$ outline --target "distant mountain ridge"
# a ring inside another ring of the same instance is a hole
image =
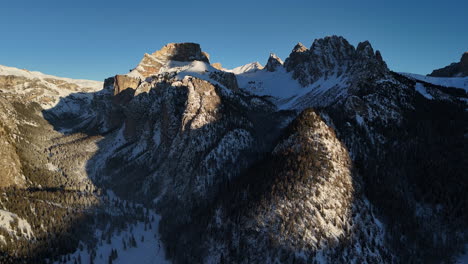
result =
[[[462,56],[459,62],[453,63],[446,67],[434,70],[431,74],[428,74],[428,76],[437,77],[468,77],[468,52],[465,52]]]

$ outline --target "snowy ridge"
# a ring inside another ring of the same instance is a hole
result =
[[[0,83],[3,84],[1,91],[15,96],[22,95],[22,99],[37,102],[45,109],[49,109],[57,105],[60,99],[74,94],[77,99],[89,101],[92,98],[91,93],[101,90],[103,86],[103,82],[88,80],[80,80],[58,77],[41,73],[42,72],[24,70],[0,65]],[[83,92],[83,94],[78,94],[79,92]]]
[[[85,87],[92,88],[98,90],[102,88],[103,82],[99,81],[79,79],[74,79],[62,77],[59,77],[42,73],[38,71],[31,71],[24,69],[22,69],[0,65],[0,75],[11,75],[25,77],[31,79],[35,79],[35,78],[43,80],[47,78],[61,80],[79,85],[81,87]]]
[[[235,68],[231,70],[226,70],[229,72],[231,72],[237,75],[240,74],[252,72],[255,72],[264,68],[259,62],[253,62]]]
[[[210,80],[209,76],[209,72],[219,71],[208,63],[200,61],[185,62],[169,61],[165,66],[161,68],[160,72],[168,73],[172,73],[176,74],[176,79],[183,80],[186,76],[190,76],[199,78],[205,80]]]
[[[422,81],[436,85],[440,85],[441,86],[459,88],[463,89],[468,92],[468,77],[434,77],[416,74],[410,73],[399,73],[411,79],[416,80]]]

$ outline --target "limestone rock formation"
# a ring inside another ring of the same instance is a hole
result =
[[[17,123],[10,119],[15,111],[11,103],[8,102],[2,98],[0,98],[0,173],[0,187],[20,186],[24,186],[25,182],[25,179],[22,173],[21,161],[18,155],[15,142],[14,134],[19,133]]]
[[[163,66],[170,61],[188,62],[193,61],[200,61],[204,62],[209,63],[209,55],[201,50],[200,45],[195,43],[171,43],[166,45],[161,49],[151,54],[144,54],[143,58],[136,68],[133,71],[135,76],[140,76],[144,79],[150,76],[157,74]]]
[[[220,63],[212,63],[211,65],[215,68],[219,70],[223,70],[222,64]]]
[[[332,76],[339,77],[345,74],[350,75],[360,76],[364,75],[376,77],[383,77],[388,71],[385,62],[383,62],[380,52],[375,52],[368,41],[362,42],[355,49],[344,37],[331,36],[321,39],[315,40],[309,50],[305,49],[302,45],[297,45],[291,53],[285,64],[286,70],[293,73],[293,77],[299,81],[303,86],[310,84],[321,78],[328,78]]]
[[[295,67],[298,65],[303,65],[309,58],[308,50],[302,43],[298,43],[293,49],[292,51],[284,63],[286,70],[291,71],[292,69],[296,69],[293,73],[293,78],[299,80],[302,85],[302,80],[304,80],[306,75],[305,68]]]
[[[173,78],[180,74],[178,78],[182,78],[187,74],[191,75],[195,73],[203,75],[207,74],[209,78],[217,82],[234,91],[238,90],[237,80],[234,74],[223,70],[221,64],[214,64],[215,67],[209,64],[209,55],[201,50],[199,44],[191,43],[170,43],[152,54],[145,54],[141,62],[130,73],[123,75],[117,75],[113,78],[107,78],[103,86],[107,87],[114,79],[114,95],[120,94],[127,89],[131,89],[125,96],[121,95],[116,101],[121,102],[128,102],[133,96],[150,91],[153,83],[166,78]]]
[[[191,61],[195,60],[202,61],[209,63],[209,58],[208,54],[202,51],[199,44],[193,43],[170,43],[165,46],[160,50],[152,54],[154,56],[159,59],[163,60],[184,61]]]
[[[265,68],[267,71],[271,72],[275,71],[278,67],[282,67],[283,66],[283,62],[276,54],[272,53],[271,53],[268,60],[266,65]]]
[[[115,95],[119,94],[125,90],[130,89],[136,90],[136,88],[140,85],[141,81],[139,78],[133,77],[126,75],[116,75],[114,78],[115,82],[114,83],[114,95]]]

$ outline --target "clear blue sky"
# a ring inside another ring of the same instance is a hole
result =
[[[57,0],[31,1],[5,1],[0,9],[0,64],[33,70],[60,76],[101,80],[108,76],[126,72],[137,64],[145,52],[151,53],[170,42],[196,42],[202,44],[202,49],[210,54],[212,62],[221,62],[225,67],[230,68],[254,61],[265,63],[270,52],[274,52],[284,59],[296,43],[300,42],[309,47],[314,39],[330,35],[342,35],[354,45],[363,40],[369,40],[375,49],[379,49],[392,70],[425,74],[459,60],[462,53],[468,50],[468,0],[422,1],[380,0],[352,1],[348,0],[320,1],[262,1],[256,0],[218,1],[159,1],[135,0],[121,1]]]

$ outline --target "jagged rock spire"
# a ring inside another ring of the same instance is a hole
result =
[[[361,42],[359,43],[356,49],[357,54],[362,55],[367,57],[371,57],[375,55],[372,47],[370,43],[366,40],[367,41]]]
[[[307,49],[300,41],[299,44],[298,42],[294,48],[293,47],[292,53],[304,52],[308,51],[308,47]]]
[[[276,54],[272,53],[270,53],[270,56],[266,65],[265,68],[267,71],[272,72],[276,70],[278,68],[276,67],[281,67],[283,66],[283,62]]]
[[[326,78],[333,75],[337,77],[347,73],[350,77],[354,77],[362,75],[375,76],[380,76],[387,73],[388,69],[379,51],[375,52],[368,40],[358,44],[357,49],[344,38],[340,36],[328,36],[321,39],[316,39],[313,43],[310,49],[306,49],[300,42],[296,45],[285,62],[285,67],[288,72],[292,72],[293,78],[299,81],[301,85],[306,86],[321,78]]]
[[[141,81],[146,79],[148,77],[158,74],[161,68],[171,61],[179,61],[183,62],[190,61],[201,61],[209,63],[209,55],[201,50],[200,44],[194,43],[169,43],[159,50],[151,54],[144,54],[143,58],[134,70],[132,70],[129,74],[123,75],[116,75],[114,78],[114,94],[119,94],[124,90],[130,88],[135,90],[140,85]]]

